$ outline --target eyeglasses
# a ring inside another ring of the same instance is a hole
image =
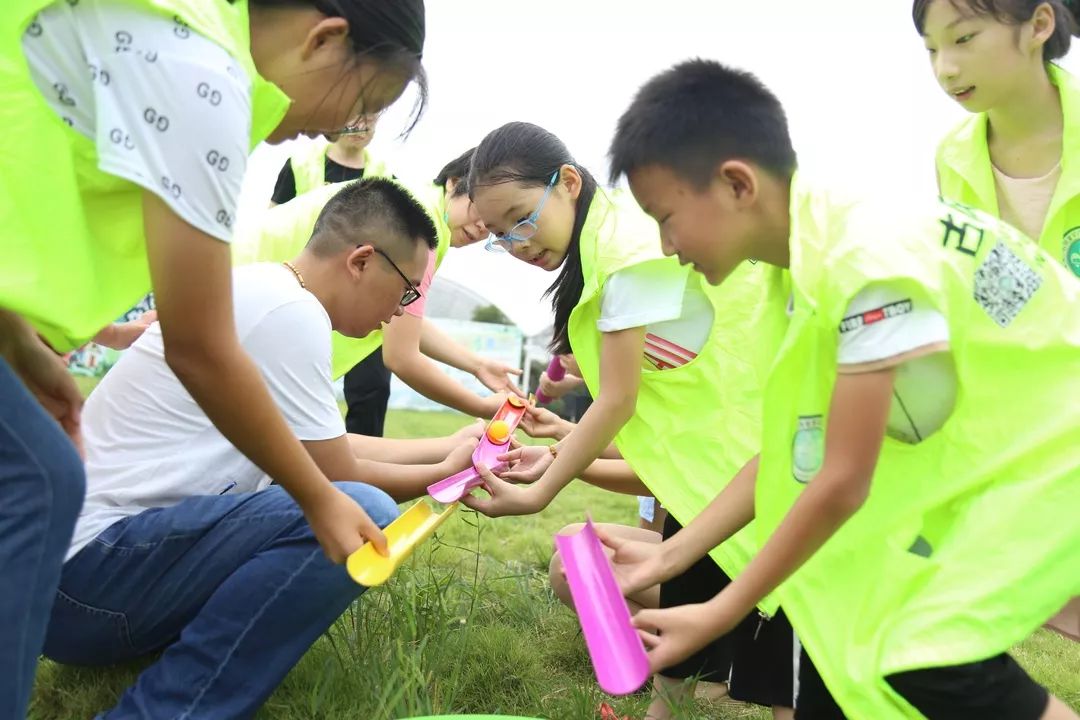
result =
[[[331,130],[325,130],[320,133],[333,143],[344,136],[364,134],[370,134],[373,130],[381,116],[383,112],[373,113],[367,113],[361,112],[352,116],[352,119],[347,122],[345,126]]]
[[[402,279],[406,285],[399,303],[400,307],[405,307],[420,299],[422,294],[387,254],[378,248],[373,248],[374,252],[378,254],[386,260]],[[362,247],[361,244],[356,247]]]
[[[559,177],[559,173],[557,169],[553,174],[542,198],[534,211],[526,218],[520,221],[503,234],[490,236],[485,246],[486,250],[494,252],[504,252],[510,250],[514,242],[523,242],[532,238],[538,230],[537,221],[545,203],[552,192]]]
[[[365,114],[360,115],[346,125],[337,135],[341,136],[364,134],[370,134],[379,120],[381,113]]]

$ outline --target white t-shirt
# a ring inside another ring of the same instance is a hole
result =
[[[713,308],[700,285],[700,277],[669,261],[654,260],[638,264],[613,273],[605,282],[601,298],[601,315],[596,325],[601,332],[611,332],[643,326],[647,329],[644,362],[646,368],[662,370],[681,366],[695,358],[707,341],[713,322]]]
[[[165,363],[160,326],[155,322],[119,360],[89,397],[83,412],[83,434],[86,450],[87,496],[75,531],[68,559],[113,522],[150,508],[171,506],[190,496],[251,492],[267,487],[271,480],[216,429]],[[294,434],[303,441],[328,440],[346,434],[330,378],[331,328],[330,318],[313,294],[301,288],[292,272],[280,264],[256,264],[234,269],[234,310],[239,340],[262,373],[273,399]]]
[[[251,121],[251,85],[244,71],[223,48],[192,30],[181,21],[115,0],[72,1],[58,0],[38,14],[23,34],[22,45],[33,79],[49,106],[73,129],[95,142],[100,170],[128,180],[158,195],[182,219],[211,236],[228,241],[247,160]]]
[[[867,372],[895,367],[894,393],[887,426],[888,436],[915,445],[938,430],[948,418],[955,404],[957,389],[957,376],[949,349],[949,331],[946,319],[923,295],[883,283],[868,285],[852,299],[839,329],[838,372],[844,374]]]

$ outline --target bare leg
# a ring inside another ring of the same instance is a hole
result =
[[[1063,702],[1055,696],[1051,696],[1046,710],[1040,720],[1077,720],[1080,716]]]
[[[651,703],[646,713],[644,720],[670,720],[675,717],[675,711],[693,698],[695,693],[697,683],[655,674],[653,681],[653,691]]]
[[[1076,641],[1080,642],[1080,598],[1072,598],[1059,613],[1046,623],[1046,627],[1055,631],[1064,636]]]

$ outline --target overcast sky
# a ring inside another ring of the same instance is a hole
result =
[[[893,193],[921,187],[933,192],[933,152],[940,137],[967,114],[937,87],[921,39],[913,28],[908,0],[852,0],[755,2],[670,0],[642,3],[619,0],[550,0],[541,4],[486,0],[428,0],[425,56],[432,101],[420,124],[404,143],[395,138],[404,123],[408,102],[404,100],[385,114],[371,148],[405,181],[428,182],[445,162],[480,141],[487,132],[508,121],[525,120],[545,127],[563,139],[578,161],[600,178],[606,178],[606,152],[616,120],[638,87],[654,74],[690,56],[709,58],[755,72],[785,104],[801,167],[815,175]],[[488,297],[529,334],[550,323],[549,305],[538,298],[554,276],[503,255],[493,255],[477,247],[450,252],[440,272]],[[265,208],[277,172],[290,150],[284,145],[259,147],[252,158],[240,208],[241,217]],[[1075,50],[1062,64],[1080,73]]]

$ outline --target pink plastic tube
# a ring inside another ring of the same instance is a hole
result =
[[[429,495],[439,503],[446,504],[456,502],[473,489],[484,484],[481,478],[474,465],[481,463],[485,465],[494,473],[505,469],[507,463],[498,461],[497,457],[509,449],[511,437],[525,411],[524,401],[513,395],[507,399],[488,425],[479,443],[472,456],[473,466],[431,485],[427,489]]]
[[[439,503],[447,504],[459,501],[462,497],[483,484],[481,477],[474,467],[470,467],[441,481],[435,483],[427,487],[428,494]],[[473,455],[473,464],[483,463],[493,472],[499,472],[506,468],[506,463],[495,461],[496,456],[506,451],[509,446],[496,446],[482,441]]]
[[[565,371],[557,355],[552,357],[546,370],[546,373],[549,379],[556,382],[565,378]],[[546,395],[538,390],[536,394],[536,400],[537,404],[545,404],[551,401],[552,398],[547,397]]]
[[[650,676],[648,659],[641,639],[631,623],[631,616],[625,599],[620,591],[601,542],[590,519],[578,534],[555,536],[556,546],[562,560],[574,604],[599,685],[606,692],[613,695],[625,695],[635,692],[643,686]]]

